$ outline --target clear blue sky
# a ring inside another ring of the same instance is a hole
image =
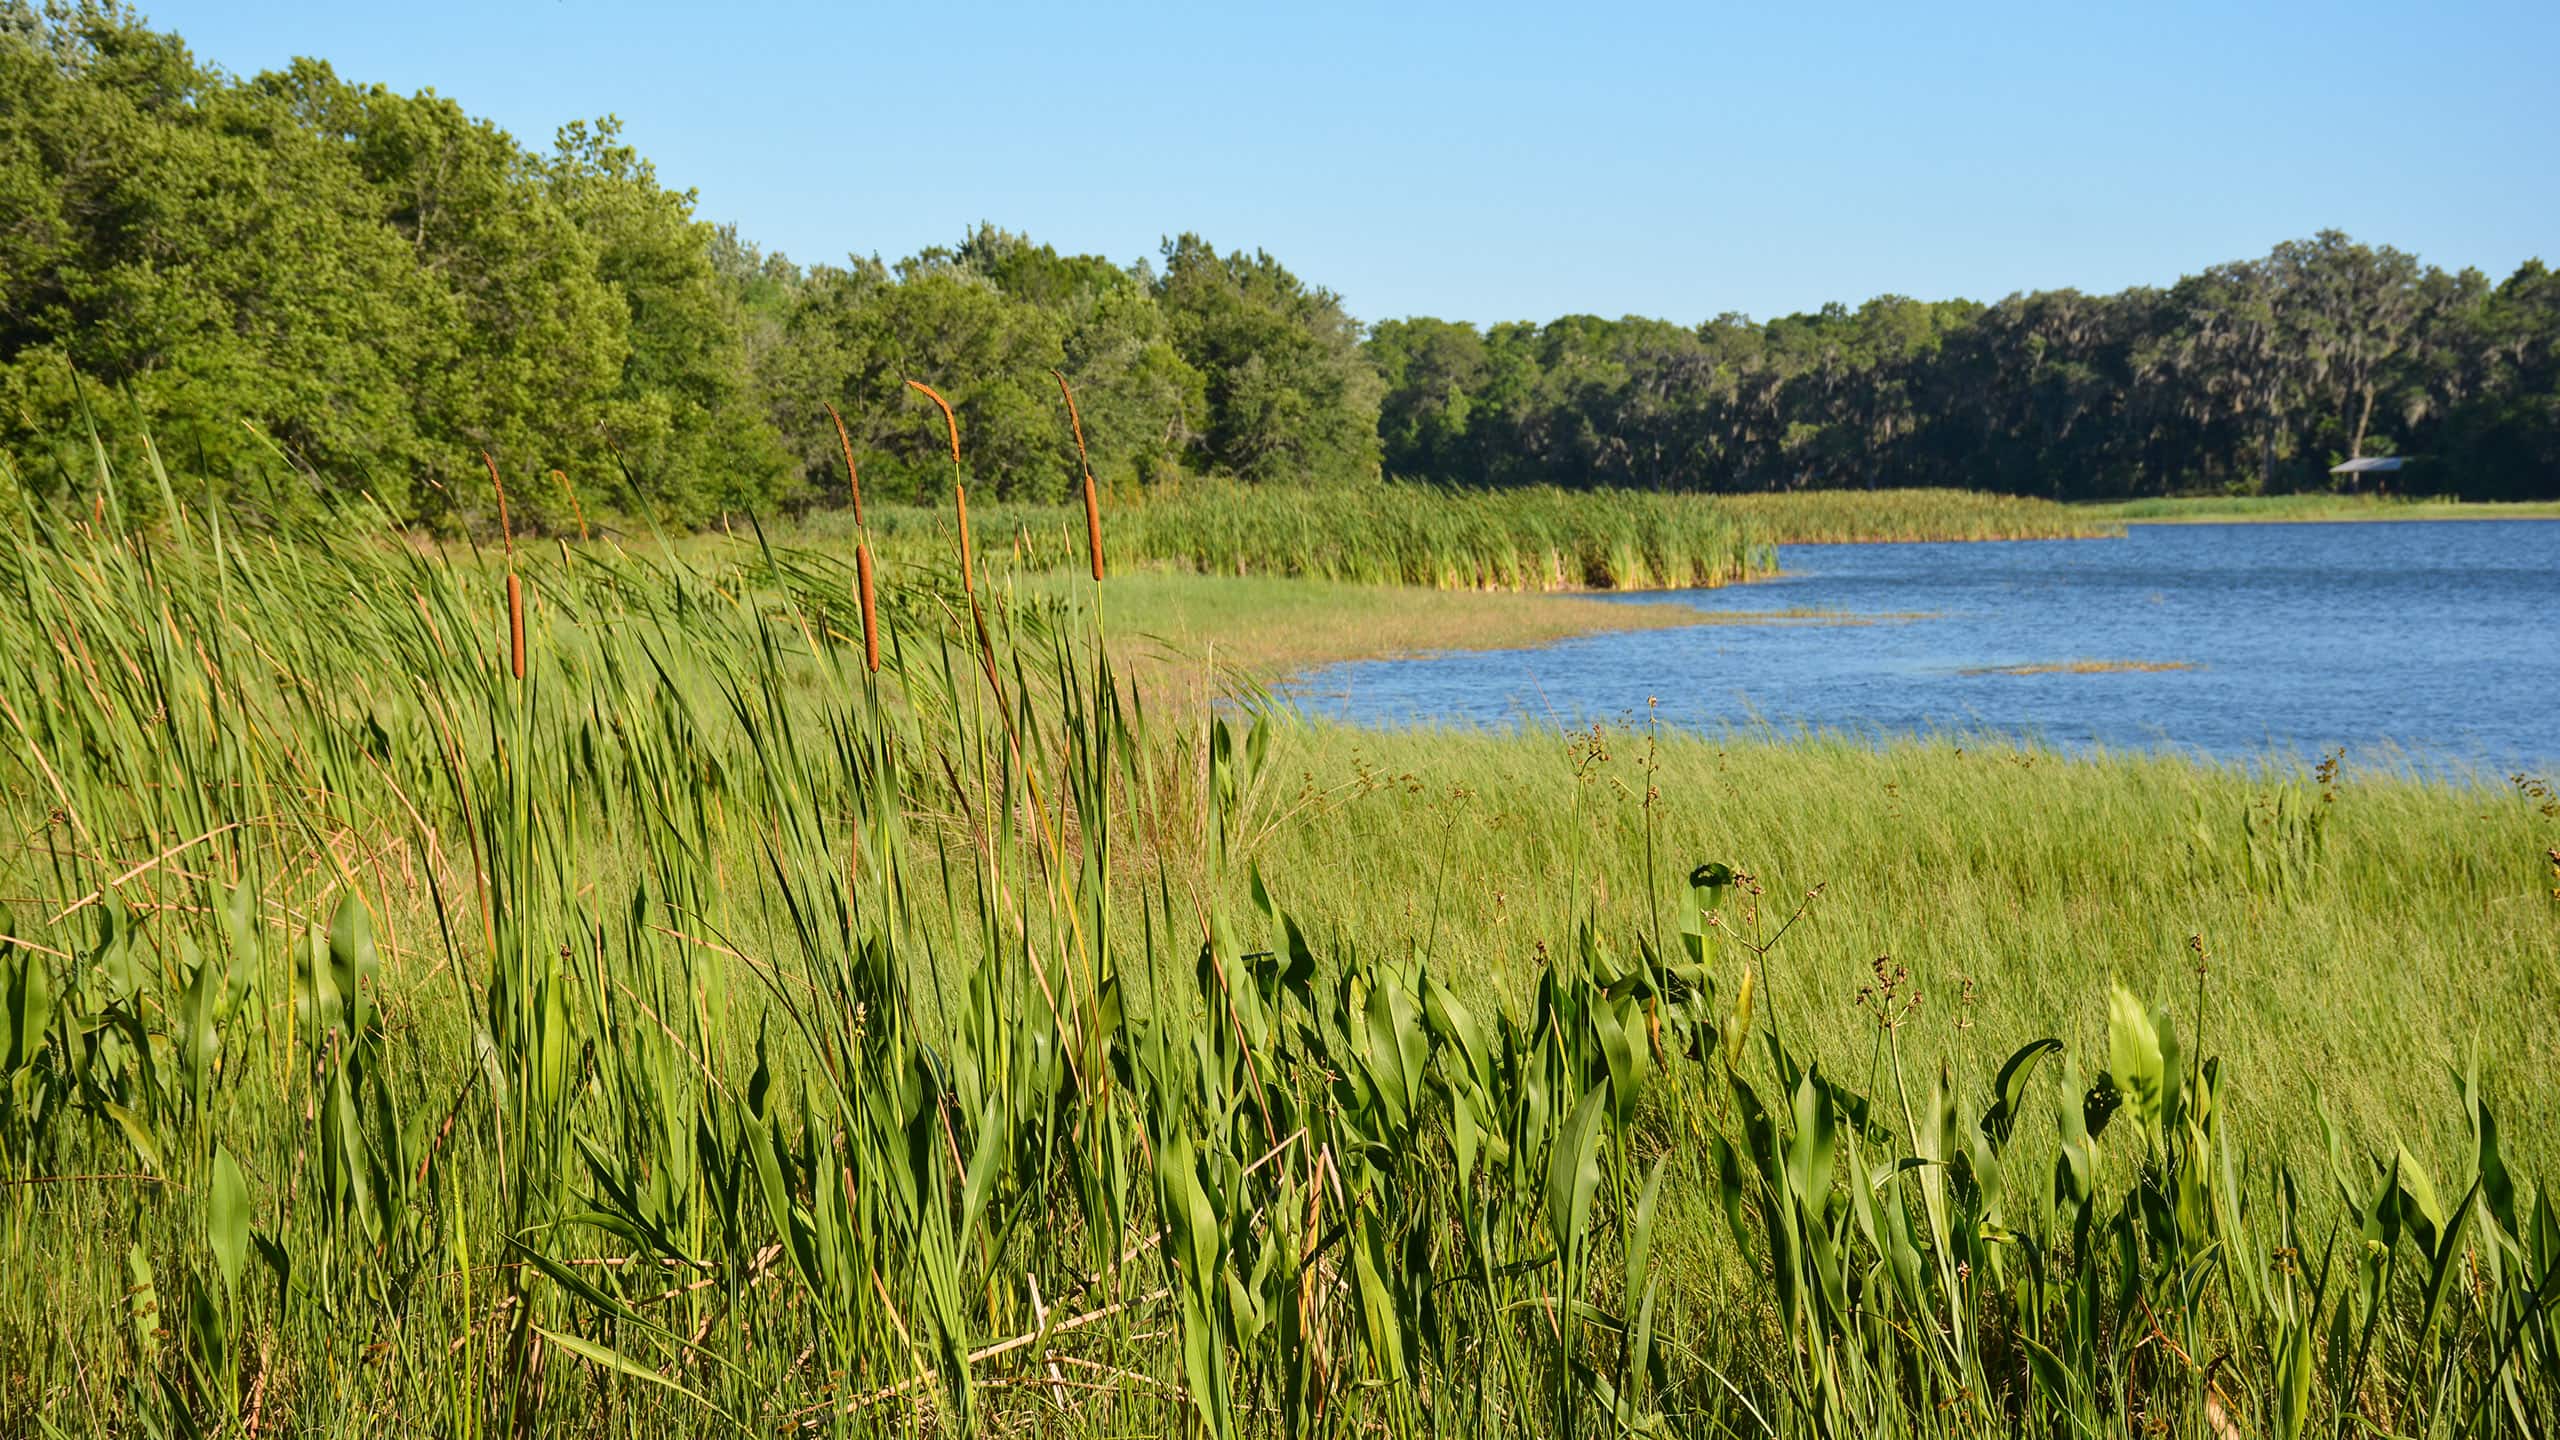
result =
[[[352,79],[440,91],[540,146],[564,120],[615,112],[667,182],[700,191],[700,213],[803,260],[904,256],[986,219],[1071,250],[1133,260],[1187,228],[1226,248],[1266,248],[1369,320],[1423,313],[1481,321],[1632,312],[1693,321],[1732,309],[1762,317],[1885,292],[1992,299],[2020,289],[2151,284],[2329,226],[2499,277],[2529,255],[2560,261],[2560,3],[2127,7],[1898,5],[1813,19],[1780,5],[1257,5],[980,4],[938,16],[930,6],[604,4],[591,0],[402,5],[145,1],[149,16],[243,75],[312,54]]]

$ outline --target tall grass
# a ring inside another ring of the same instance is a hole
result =
[[[878,588],[880,667],[845,630],[865,589],[841,556],[754,541],[723,557],[603,546],[520,551],[522,663],[488,565],[395,542],[389,518],[349,512],[320,534],[258,528],[218,509],[133,529],[108,471],[94,512],[35,511],[0,553],[7,851],[0,989],[0,1430],[179,1433],[1469,1433],[2536,1433],[2560,1415],[2560,1229],[2468,1075],[2441,1090],[2453,1146],[2429,1159],[2371,1133],[2336,1133],[2323,1172],[2291,1169],[2234,1138],[2262,1102],[2211,1053],[2222,992],[2115,994],[2089,1026],[1945,1066],[1906,1052],[1911,977],[1880,961],[1858,1045],[1813,1028],[1793,957],[1814,932],[1750,856],[1674,829],[1662,756],[1640,737],[1588,736],[1537,824],[1557,848],[1502,882],[1550,896],[1559,923],[1519,942],[1516,984],[1470,977],[1441,886],[1276,863],[1309,802],[1272,723],[1229,708],[1149,713],[1091,632],[937,566]],[[2312,860],[2301,813],[2268,818],[2242,883],[2274,894]],[[1403,942],[1313,918],[1356,887],[1418,918]],[[1430,848],[1410,823],[1374,836],[1399,863]]]
[[[2123,526],[2114,516],[2039,498],[1938,488],[1824,490],[1721,496],[1716,500],[1741,520],[1754,525],[1774,543],[1843,543],[1911,541],[1970,541],[2087,538],[2121,535]]]
[[[1557,490],[1461,491],[1403,484],[1314,489],[1195,480],[1112,507],[1110,548],[1126,561],[1214,575],[1298,577],[1461,590],[1645,589],[1719,585],[1769,569],[1765,545],[1710,502],[1622,491],[1584,496]],[[1085,512],[1072,506],[981,505],[975,522],[979,556],[1032,570],[1082,568],[1094,539]],[[949,522],[939,512],[910,510],[898,514],[894,530],[923,550],[921,537],[946,533]]]
[[[2447,497],[2398,497],[2369,494],[2315,494],[2163,497],[2095,504],[2080,508],[2093,516],[2150,523],[2189,521],[2318,521],[2392,519],[2515,519],[2560,517],[2560,502],[2540,501],[2498,502],[2467,502]]]
[[[1555,591],[1668,589],[1723,585],[1771,572],[1778,544],[1857,541],[2061,538],[2122,534],[2116,520],[2044,500],[1940,490],[1709,496],[1614,490],[1576,492],[1547,488],[1459,490],[1404,483],[1321,489],[1193,481],[1131,498],[1114,509],[1111,544],[1126,561],[1209,575],[1290,577],[1461,590]],[[1073,506],[980,505],[975,552],[980,561],[1036,570],[1064,569],[1090,555],[1089,515]],[[936,509],[876,507],[880,532],[900,538],[899,555],[929,560],[947,540],[950,521]],[[831,521],[817,516],[801,534],[815,538],[833,533]]]

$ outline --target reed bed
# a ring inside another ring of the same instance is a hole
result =
[[[2207,989],[2114,990],[2071,1030],[1938,1065],[1904,1046],[1921,1001],[1906,970],[1876,961],[1859,1044],[1812,1024],[1793,964],[1809,899],[1665,816],[1724,796],[1668,790],[1652,744],[1596,731],[1559,756],[1536,857],[1498,883],[1543,896],[1561,923],[1533,937],[1462,939],[1436,891],[1394,878],[1431,851],[1412,822],[1371,834],[1372,876],[1288,864],[1284,841],[1318,819],[1282,724],[1235,707],[1151,711],[1120,678],[1101,629],[1108,582],[1068,621],[964,576],[969,550],[882,568],[758,538],[713,561],[673,549],[517,547],[504,565],[393,542],[390,518],[351,511],[300,533],[174,504],[132,526],[109,470],[92,509],[36,510],[0,552],[0,740],[0,895],[0,1431],[159,1434],[1427,1434],[2533,1434],[2560,1419],[2560,1226],[2471,1071],[2436,1086],[2442,1147],[2340,1129],[2309,1171],[2239,1141],[2247,1116],[2298,1137],[2320,1121],[2275,1113],[2217,1058]],[[1321,549],[1348,509],[1310,499],[1250,514],[1298,530],[1267,546],[1226,510],[1177,530],[1205,570],[1246,555],[1327,554],[1424,583],[1488,584],[1464,539],[1421,576],[1396,547]],[[2304,794],[2249,820],[2230,882],[2271,896],[2319,882],[2324,810]],[[1184,553],[1105,506],[1097,527],[1117,553]],[[1364,889],[1411,937],[1316,918]],[[1609,559],[1610,575],[1671,574],[1721,549]],[[1369,536],[1425,524],[1409,498],[1351,522]],[[1411,772],[1368,776],[1370,792],[1415,796]]]
[[[1824,490],[1719,496],[1716,502],[1759,530],[1772,543],[1833,543],[2022,540],[2113,537],[2123,534],[2121,518],[2098,508],[2070,506],[2040,498],[1939,488],[1900,488],[1865,490]]]
[[[1576,492],[1544,487],[1466,491],[1400,482],[1341,488],[1281,487],[1192,480],[1114,507],[1111,544],[1126,562],[1209,575],[1280,577],[1482,591],[1642,590],[1713,587],[1771,573],[1778,544],[1892,540],[2072,538],[2121,535],[2123,525],[2112,517],[2036,499],[1940,489],[1710,496],[1614,490]],[[1088,514],[1073,505],[980,505],[974,551],[980,561],[1037,571],[1078,567],[1091,549]],[[947,551],[950,520],[939,508],[875,507],[880,529],[905,541],[900,553],[930,564]],[[820,515],[793,534],[804,541],[829,536],[840,522]]]
[[[2090,504],[2073,508],[2093,517],[2148,523],[2204,522],[2483,519],[2560,519],[2560,501],[2471,502],[2449,497],[2403,497],[2368,494],[2308,493],[2280,495],[2162,497]]]
[[[1111,509],[1110,549],[1125,562],[1231,577],[1265,576],[1480,591],[1555,591],[1708,587],[1749,578],[1772,569],[1767,545],[1710,501],[1626,492],[1579,494],[1557,490],[1464,491],[1401,483],[1332,488],[1282,487],[1193,480]],[[1076,506],[981,505],[976,519],[976,553],[985,560],[1031,570],[1082,568],[1092,545],[1088,512]],[[894,532],[910,538],[910,553],[928,555],[950,528],[944,511],[911,509],[897,515]]]

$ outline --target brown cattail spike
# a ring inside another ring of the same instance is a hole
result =
[[[503,542],[507,554],[512,557],[512,535],[503,483],[493,459],[487,451],[482,451],[484,463],[491,477],[499,509]]]
[[[933,388],[919,381],[909,379],[905,383],[935,402],[944,414],[951,453],[956,468],[961,462],[961,454],[955,419],[951,405]]]
[[[549,473],[560,485],[570,502],[582,542],[590,540],[587,523],[584,519],[582,507],[574,487],[565,471],[555,468]]]
[[[1089,554],[1092,578],[1097,584],[1105,579],[1105,567],[1101,526],[1096,485],[1092,476],[1088,472],[1083,479],[1083,497],[1087,522]]]
[[[958,479],[961,463],[961,453],[955,417],[950,404],[933,387],[909,378],[905,384],[935,402],[944,415],[951,454],[955,469],[955,495],[964,586],[964,593],[974,595],[974,563],[967,516],[965,485]]]
[[[522,588],[519,576],[511,571],[507,577],[507,588],[510,628],[511,671],[515,680],[522,681],[526,670],[526,646],[525,623]]]
[[[859,580],[859,594],[866,662],[869,670],[876,673],[879,668],[879,645],[875,601],[872,557],[866,542],[857,546],[857,564]]]
[[[1084,439],[1081,432],[1080,415],[1070,387],[1062,372],[1054,370],[1050,372],[1058,384],[1068,408],[1073,436],[1079,458],[1080,467],[1089,472],[1090,466]]]
[[[1104,580],[1105,570],[1097,490],[1081,430],[1080,415],[1071,389],[1062,373],[1052,370],[1052,376],[1056,379],[1067,406],[1083,479],[1082,490],[1087,523],[1089,554],[1092,578],[1097,582]]]
[[[838,435],[846,467],[854,520],[858,528],[863,525],[863,513],[858,478],[848,431],[837,410],[831,403],[826,408]]]

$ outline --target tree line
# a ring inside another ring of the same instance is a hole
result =
[[[1123,490],[1205,473],[1271,483],[1340,483],[1387,475],[1462,484],[1721,490],[1932,484],[2064,496],[2321,487],[2339,457],[2418,454],[2396,483],[2481,497],[2560,492],[2560,281],[2536,261],[2499,284],[2329,233],[2155,289],[2021,294],[1993,304],[1889,297],[1760,323],[1729,314],[1699,325],[1582,316],[1485,328],[1417,317],[1363,328],[1331,293],[1261,252],[1223,251],[1188,233],[1134,264],[1068,254],[992,226],[899,261],[798,265],[702,218],[606,120],[568,125],[539,152],[444,97],[349,82],[318,60],[243,79],[221,71],[117,4],[0,2],[0,457],[24,486],[75,489],[96,471],[90,436],[127,450],[147,435],[174,475],[227,478],[274,501],[359,490],[420,524],[482,511],[481,450],[502,458],[529,518],[556,522],[570,502],[541,478],[555,468],[596,502],[693,523],[727,511],[841,502],[842,454],[821,405],[841,411],[873,494],[928,499],[948,480],[949,455],[899,381],[928,377],[959,407],[971,484],[1004,498],[1059,499],[1079,480],[1052,372],[1075,386],[1099,479]]]
[[[1387,321],[1367,341],[1388,387],[1380,422],[1386,466],[1402,474],[1495,483],[1525,481],[1738,491],[1937,484],[2068,499],[2210,491],[2281,492],[2332,486],[2331,466],[2355,456],[2411,456],[2390,484],[2481,499],[2560,494],[2560,279],[2536,259],[2495,285],[2475,269],[2451,273],[2331,231],[2158,287],[2095,296],[2071,290],[2024,293],[1990,304],[1887,297],[1761,323],[1730,314],[1694,327],[1629,317],[1476,327],[1429,319]]]

